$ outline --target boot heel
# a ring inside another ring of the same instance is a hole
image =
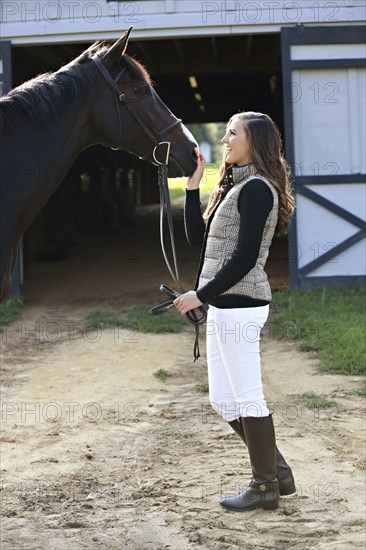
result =
[[[296,496],[297,493],[295,485],[289,485],[291,486],[281,487],[280,488],[280,497],[283,498],[290,498]]]
[[[263,509],[266,510],[274,510],[278,508],[279,507],[279,503],[278,502],[275,502],[271,503],[264,503],[262,506]]]

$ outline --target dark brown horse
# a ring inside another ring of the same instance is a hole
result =
[[[102,42],[95,43],[77,58],[56,72],[43,74],[14,89],[0,100],[0,137],[1,141],[0,168],[0,301],[8,295],[19,242],[24,232],[64,178],[78,155],[85,149],[95,144],[102,144],[108,147],[126,150],[139,157],[153,162],[154,147],[161,141],[169,141],[171,145],[168,169],[171,177],[189,175],[194,171],[196,164],[194,149],[196,143],[192,135],[171,112],[153,89],[149,75],[142,65],[125,53],[131,28],[113,45]]]

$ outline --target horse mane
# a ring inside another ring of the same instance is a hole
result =
[[[60,114],[64,114],[72,101],[79,97],[85,97],[93,81],[92,73],[83,70],[83,66],[90,61],[91,56],[97,54],[103,59],[112,44],[107,41],[98,41],[93,44],[76,58],[56,72],[48,72],[41,74],[13,89],[5,96],[0,99],[0,116],[2,122],[12,126],[22,122],[25,116],[34,124],[43,126],[53,124],[59,119]],[[143,78],[152,85],[151,77],[145,67],[134,58],[124,54],[123,58],[127,63],[127,70],[133,78]]]

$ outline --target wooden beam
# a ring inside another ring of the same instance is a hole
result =
[[[281,43],[280,39],[274,41],[273,54],[273,58],[275,61],[275,63],[279,63],[277,64],[281,65]]]
[[[211,42],[213,54],[213,58],[215,65],[217,65],[219,61],[218,56],[217,41],[215,36],[211,37]]]
[[[175,39],[174,40],[174,44],[178,53],[180,59],[185,70],[187,69],[187,66],[185,57],[183,49],[179,40]]]
[[[168,13],[173,13],[176,11],[175,0],[165,0],[165,12]]]
[[[247,67],[250,63],[250,60],[251,56],[253,39],[253,35],[248,35],[246,36],[245,53],[244,58],[245,64]]]
[[[180,66],[175,66],[171,65],[167,66],[162,65],[154,74],[157,76],[166,76],[188,74],[198,75],[200,74],[205,75],[216,74],[214,75],[235,74],[241,74],[245,75],[256,74],[266,74],[271,75],[280,69],[272,64],[257,66],[250,66],[252,67],[244,66],[228,66],[222,65],[219,67],[214,67],[210,63],[199,62],[201,63],[190,64],[189,71],[185,68],[185,73]]]

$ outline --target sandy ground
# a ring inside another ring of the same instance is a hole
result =
[[[209,406],[207,394],[197,393],[196,385],[207,381],[205,356],[192,364],[193,328],[177,335],[151,335],[122,330],[108,330],[87,334],[81,329],[87,312],[98,307],[116,308],[134,303],[150,305],[161,300],[157,284],[170,281],[162,264],[154,228],[151,246],[141,249],[139,233],[142,227],[147,240],[143,222],[124,239],[124,257],[130,259],[124,264],[116,260],[107,274],[104,261],[87,259],[80,250],[70,269],[70,260],[33,267],[24,290],[28,305],[21,319],[11,325],[2,337],[2,359],[1,498],[2,502],[1,549],[67,550],[116,548],[121,550],[250,549],[361,549],[365,545],[364,514],[365,481],[363,468],[364,450],[364,400],[353,392],[360,382],[357,377],[318,374],[315,360],[297,351],[292,343],[277,341],[271,330],[265,330],[262,339],[263,376],[267,399],[274,412],[278,446],[292,465],[298,489],[297,497],[281,500],[278,511],[254,511],[241,514],[226,511],[217,504],[221,494],[234,494],[251,479],[247,452],[240,440]],[[295,395],[307,391],[321,392],[337,402],[337,409],[309,411]],[[180,253],[184,285],[189,288],[197,255],[184,248]],[[172,375],[163,383],[152,374],[161,367]],[[116,256],[114,239],[101,247]]]

